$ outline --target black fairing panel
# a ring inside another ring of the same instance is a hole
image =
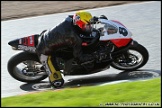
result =
[[[10,46],[17,47],[19,44],[19,39],[14,39],[16,40],[9,41],[8,43]]]
[[[32,47],[35,47],[37,45],[39,36],[41,35],[38,34],[34,34],[36,35],[26,36],[28,37],[19,38],[9,41],[8,44],[13,47],[15,48],[13,49],[18,49],[18,46],[21,45]]]

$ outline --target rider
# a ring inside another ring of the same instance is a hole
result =
[[[56,87],[54,88],[60,87],[64,84],[64,80],[61,75],[61,73],[56,61],[55,51],[56,51],[63,48],[69,47],[73,48],[73,55],[78,64],[84,63],[88,61],[94,61],[96,57],[91,54],[85,55],[82,52],[82,37],[90,37],[88,36],[95,37],[99,36],[99,31],[92,28],[90,21],[92,19],[92,15],[88,12],[83,10],[81,11],[77,11],[74,15],[70,15],[61,23],[57,26],[53,28],[42,33],[41,34],[38,40],[38,44],[36,47],[36,51],[43,65],[47,72],[49,77],[49,81],[51,85],[51,86]],[[99,39],[98,37],[98,39],[97,42]]]

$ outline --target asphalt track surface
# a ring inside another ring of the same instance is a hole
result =
[[[128,4],[119,6],[115,6],[102,8],[91,9],[89,10],[93,15],[98,16],[102,14],[106,15],[110,19],[118,20],[124,24],[133,34],[133,39],[137,41],[147,48],[149,52],[149,59],[148,63],[137,71],[127,72],[122,71],[111,68],[107,70],[97,73],[89,75],[71,76],[64,76],[65,81],[65,85],[62,89],[69,87],[73,88],[77,87],[99,85],[108,84],[112,84],[120,82],[139,80],[144,80],[153,78],[157,77],[161,77],[161,7],[161,1],[152,1],[150,2],[141,3],[135,4]],[[10,40],[39,33],[45,29],[49,29],[60,23],[66,16],[70,14],[74,14],[74,11],[70,12],[56,14],[40,16],[36,17],[32,17],[14,20],[2,21],[1,24],[1,40],[2,38],[1,45],[2,50],[1,55],[1,98],[10,96],[19,95],[35,91],[39,91],[49,89],[48,78],[39,83],[29,84],[17,81],[10,76],[7,70],[7,62],[14,54],[18,52],[12,50],[10,46],[7,44]]]

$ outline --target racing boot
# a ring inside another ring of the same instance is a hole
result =
[[[49,81],[50,83],[53,88],[58,88],[62,87],[64,83],[64,79],[63,79],[60,71],[59,70],[56,62],[55,59],[52,59],[52,56],[48,56],[41,54],[40,56],[40,60],[43,65],[45,69],[48,74],[49,77]],[[53,58],[55,58],[54,56]]]

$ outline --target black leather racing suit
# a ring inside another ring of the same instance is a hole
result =
[[[78,63],[82,63],[91,60],[92,60],[95,58],[91,55],[87,55],[85,56],[82,52],[82,40],[80,36],[89,36],[90,34],[82,32],[80,28],[78,26],[74,25],[73,24],[72,16],[68,16],[64,21],[54,28],[51,29],[45,32],[39,39],[38,46],[37,44],[36,50],[38,54],[50,55],[53,51],[57,51],[59,49],[68,47],[72,47],[73,49],[73,53],[74,57],[77,61]],[[99,35],[99,33],[96,29],[96,31],[94,31],[96,35]]]

